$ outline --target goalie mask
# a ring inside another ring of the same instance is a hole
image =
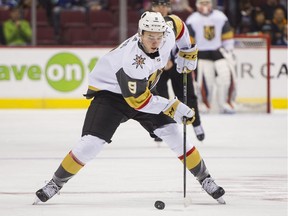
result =
[[[197,11],[202,14],[205,15],[209,15],[212,11],[212,0],[197,0],[196,3]]]
[[[166,30],[166,24],[164,19],[160,12],[144,12],[141,16],[138,25],[140,35],[144,34],[143,33],[143,31],[156,32],[163,32],[163,34]]]

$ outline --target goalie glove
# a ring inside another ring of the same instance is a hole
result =
[[[194,122],[195,118],[195,114],[194,110],[190,108],[186,105],[181,102],[177,99],[176,98],[172,100],[170,100],[170,101],[166,108],[163,111],[163,113],[174,119],[177,123],[183,123],[184,118],[186,118],[186,125],[191,124]]]
[[[196,45],[192,45],[192,47],[190,48],[181,49],[178,54],[178,56],[175,60],[177,65],[176,68],[179,73],[189,73],[194,70],[196,69],[197,63],[197,58],[198,50]]]
[[[228,50],[222,47],[220,48],[219,49],[219,50],[223,56],[229,63],[229,64],[234,65],[236,65],[236,57],[233,51],[234,50]]]

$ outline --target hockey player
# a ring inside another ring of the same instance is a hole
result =
[[[120,124],[130,119],[136,120],[150,133],[154,133],[166,143],[182,162],[183,158],[183,134],[179,123],[183,123],[183,118],[187,119],[187,124],[191,124],[195,118],[193,110],[176,99],[169,100],[160,96],[153,95],[150,90],[154,87],[168,60],[170,52],[175,44],[175,40],[180,51],[177,63],[178,71],[182,72],[186,67],[189,72],[196,68],[197,60],[197,49],[195,45],[191,45],[187,28],[180,18],[171,15],[168,26],[160,13],[146,12],[141,15],[138,33],[129,38],[113,50],[102,57],[97,63],[89,75],[89,88],[86,95],[87,98],[93,98],[87,112],[83,127],[81,140],[65,157],[49,182],[36,192],[35,204],[41,201],[45,202],[55,195],[63,186],[103,149],[105,143],[110,143],[113,135]],[[205,164],[198,151],[188,139],[187,141],[187,168],[196,178],[206,192],[219,202],[224,203],[223,196],[225,192],[223,188],[217,185],[211,177]]]
[[[165,68],[163,73],[160,78],[157,84],[156,88],[159,95],[166,98],[169,98],[168,89],[167,83],[169,79],[171,80],[173,91],[175,95],[181,101],[183,101],[183,75],[177,72],[175,61],[177,56],[177,52],[178,50],[176,45],[171,54],[171,58]],[[194,90],[193,81],[193,72],[187,76],[187,104],[189,107],[194,109],[195,113],[195,120],[192,125],[197,138],[199,141],[203,141],[205,137],[205,134],[202,126],[201,125],[200,117],[198,107],[197,98]],[[156,12],[160,12],[164,18],[167,17],[171,10],[171,5],[170,0],[152,0],[152,11]],[[154,141],[162,141],[157,136]]]
[[[208,111],[212,108],[211,104],[213,97],[213,87],[216,83],[217,88],[216,91],[218,108],[221,113],[234,113],[235,109],[233,101],[235,98],[235,74],[234,65],[230,65],[228,59],[233,61],[233,54],[234,44],[233,33],[227,18],[223,12],[212,8],[212,0],[197,0],[196,3],[197,11],[189,16],[186,21],[189,32],[192,38],[192,42],[197,44],[199,51],[198,58],[199,60],[197,70],[197,82],[200,88],[203,103],[204,103]]]

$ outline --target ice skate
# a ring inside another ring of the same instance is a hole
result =
[[[223,105],[223,114],[235,114],[236,112],[235,105],[231,103],[232,104],[226,103]]]
[[[203,141],[205,137],[204,131],[201,125],[193,127],[195,133],[197,138],[199,141]]]
[[[204,179],[202,183],[202,188],[219,203],[222,204],[226,204],[226,203],[222,196],[225,194],[225,190],[221,187],[219,186],[215,183],[213,178],[209,177],[208,177]]]
[[[59,192],[62,187],[58,186],[53,180],[50,180],[43,188],[39,189],[36,193],[36,198],[33,204],[34,205],[35,205],[40,202],[40,201],[45,202],[51,198],[56,194],[59,193]]]
[[[207,114],[211,112],[211,109],[208,107],[203,103],[199,103],[198,106],[199,112],[203,114]]]

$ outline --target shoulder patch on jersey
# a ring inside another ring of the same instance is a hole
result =
[[[132,65],[136,65],[136,69],[140,66],[142,70],[143,68],[143,66],[145,63],[146,58],[144,57],[141,56],[143,55],[137,55],[136,53],[136,56],[133,60],[136,62],[132,63]]]

